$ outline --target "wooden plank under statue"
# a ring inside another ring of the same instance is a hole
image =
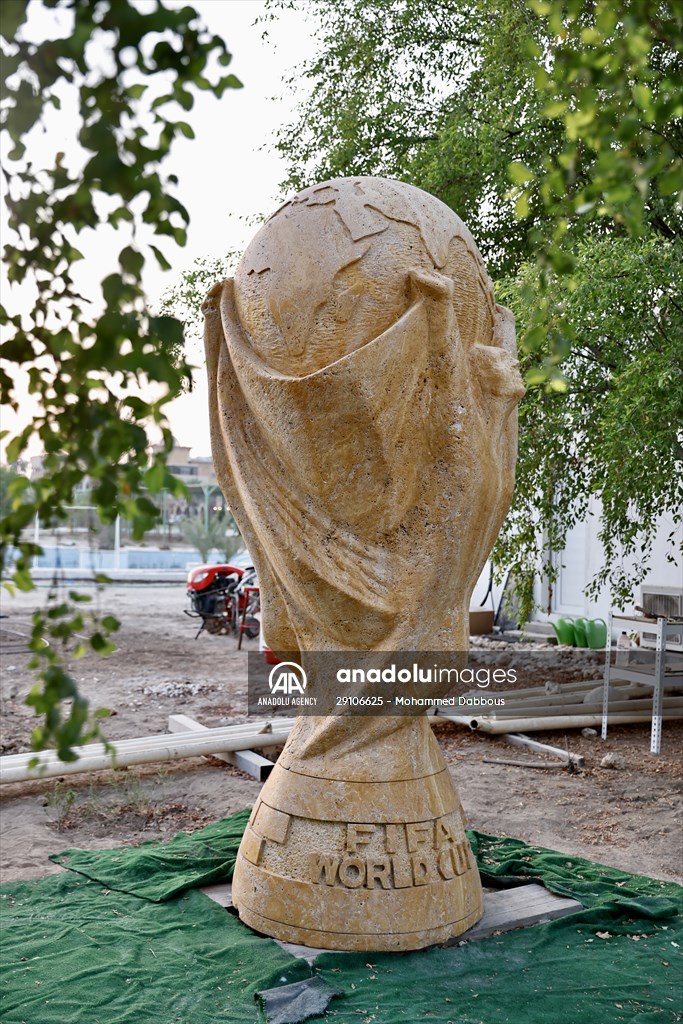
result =
[[[212,288],[204,307],[213,453],[217,476],[255,563],[261,585],[264,636],[277,653],[310,652],[467,652],[470,595],[506,514],[513,489],[518,405],[522,393],[512,314],[495,303],[491,281],[467,227],[435,197],[402,182],[362,177],[329,181],[298,193],[265,223],[246,250],[234,278]],[[300,716],[253,812],[238,854],[232,897],[243,921],[265,934],[304,945],[343,950],[409,950],[448,940],[472,927],[482,915],[482,885],[465,834],[461,804],[423,709],[411,714]],[[326,684],[309,671],[308,694]]]

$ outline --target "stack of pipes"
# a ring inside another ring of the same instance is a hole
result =
[[[485,732],[498,733],[584,727],[599,724],[602,719],[603,697],[603,679],[594,679],[570,683],[544,685],[496,692],[473,690],[464,695],[464,699],[485,697],[504,700],[504,712],[499,705],[482,706],[480,714],[451,715],[439,711],[439,717],[446,718]],[[650,722],[652,715],[653,684],[631,683],[620,680],[611,680],[609,696],[609,713],[618,716],[618,723]],[[683,718],[683,688],[678,680],[669,684],[664,683],[663,712],[668,718]]]

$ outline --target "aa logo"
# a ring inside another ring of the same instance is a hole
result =
[[[298,664],[291,662],[283,662],[274,666],[269,675],[268,683],[271,694],[280,693],[291,696],[296,693],[304,694],[307,684],[307,678],[304,669]]]

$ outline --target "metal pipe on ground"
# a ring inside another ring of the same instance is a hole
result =
[[[542,703],[529,706],[518,704],[507,705],[506,701],[505,710],[506,714],[517,717],[527,717],[531,719],[545,717],[549,720],[568,715],[591,714],[602,714],[602,703],[595,702],[588,704],[553,705]],[[641,699],[626,700],[620,701],[610,700],[609,707],[609,714],[627,714],[652,711],[652,696]],[[683,697],[664,697],[662,703],[663,708],[671,712],[677,712],[683,717]],[[482,705],[482,715],[487,715],[486,705]],[[498,711],[492,710],[498,716]]]
[[[295,719],[283,719],[273,722],[256,723],[252,722],[212,729],[210,733],[220,741],[221,736],[236,738],[244,736],[268,735],[271,729],[275,729],[279,732],[285,729],[290,730]],[[117,761],[128,752],[144,747],[145,749],[166,748],[170,735],[163,733],[150,736],[111,741],[110,746],[115,748]],[[50,757],[53,751],[33,752],[1,756],[0,765],[11,757],[11,766],[27,765],[36,758]],[[75,748],[79,757],[105,755],[111,758],[111,754],[104,743],[95,743]]]
[[[546,716],[539,718],[511,718],[491,720],[466,716],[450,716],[442,715],[439,717],[467,726],[472,730],[488,734],[496,734],[541,731],[555,731],[563,729],[601,726],[602,714],[587,714],[585,715],[563,715],[550,718]],[[624,713],[619,715],[618,724],[650,723],[652,719],[652,714],[628,714]]]
[[[558,694],[550,693],[545,686],[530,687],[510,690],[494,691],[478,689],[468,691],[462,696],[467,697],[480,696],[484,695],[488,697],[518,697],[523,698],[546,695],[551,696],[557,696]],[[603,686],[604,677],[572,683],[557,683],[560,688],[560,695],[564,693],[575,693],[588,692],[598,686]],[[628,687],[632,685],[629,681],[610,679],[610,686],[614,688]]]
[[[240,750],[247,750],[256,746],[264,748],[283,744],[289,734],[290,727],[274,727],[272,732],[259,732],[257,724],[250,733],[242,730],[237,735],[231,731],[234,727],[211,729],[199,734],[195,733],[146,737],[133,741],[137,746],[128,741],[112,744],[116,749],[115,760],[102,744],[92,744],[75,749],[79,759],[71,762],[60,761],[55,751],[46,751],[28,756],[28,760],[38,756],[41,762],[35,768],[29,768],[26,759],[27,755],[9,755],[0,757],[0,784],[14,782],[44,779],[97,770],[105,770]],[[18,764],[14,758],[22,758]],[[122,750],[124,743],[129,744]]]
[[[541,690],[535,694],[520,698],[514,691],[505,696],[506,706],[513,704],[520,707],[538,705],[560,705],[564,703],[568,705],[575,705],[584,702],[587,696],[600,691],[600,704],[602,700],[603,681],[584,690],[567,693],[563,691],[551,693]],[[610,694],[615,696],[611,699],[628,700],[640,698],[652,698],[652,687],[642,686],[638,684],[625,684],[614,686],[610,682]]]
[[[522,734],[515,734],[505,733],[503,736],[504,741],[509,744],[518,747],[523,747],[535,751],[550,754],[562,762],[572,761],[575,765],[579,766],[583,764],[585,759],[583,755],[575,754],[557,747],[535,741]]]
[[[284,744],[295,722],[295,718],[277,718],[263,722],[249,722],[234,726],[206,729],[200,727],[201,731],[140,737],[112,742],[109,751],[103,742],[74,748],[77,760],[69,762],[61,761],[53,750],[0,756],[0,784],[16,782],[35,781],[92,771],[109,770],[143,764],[169,761],[198,756],[207,756],[248,751],[255,747],[263,749]],[[33,767],[28,766],[37,757],[40,763]],[[111,748],[116,752],[113,758]]]

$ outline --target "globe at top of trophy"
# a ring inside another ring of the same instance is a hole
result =
[[[278,209],[257,233],[241,260],[235,278],[236,307],[243,328],[256,354],[273,371],[296,377],[311,374],[366,345],[398,321],[414,299],[414,274],[435,272],[452,281],[454,308],[464,346],[490,343],[494,330],[495,306],[492,284],[471,234],[457,215],[437,198],[408,183],[380,178],[359,177],[336,179],[305,189]]]

